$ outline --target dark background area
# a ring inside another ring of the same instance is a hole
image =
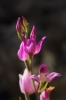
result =
[[[37,42],[44,36],[47,36],[46,40],[44,41],[42,49],[40,53],[34,57],[34,73],[38,73],[38,66],[43,63],[47,64],[51,73],[51,71],[56,71],[62,74],[62,77],[54,79],[50,84],[51,85],[57,87],[51,93],[51,100],[66,100],[66,0],[0,0],[0,100],[19,100],[19,96],[23,97],[24,99],[24,95],[20,92],[19,85],[19,81],[18,74],[23,72],[24,66],[23,62],[18,59],[17,54],[18,48],[19,50],[20,41],[17,36],[17,33],[15,28],[17,19],[20,15],[20,17],[24,16],[27,20],[29,22],[30,30],[31,31],[33,25],[35,25],[36,26]],[[35,100],[33,97],[35,96],[32,96],[33,100]]]

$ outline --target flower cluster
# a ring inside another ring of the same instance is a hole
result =
[[[23,75],[19,74],[19,84],[21,92],[24,93],[26,100],[29,100],[29,95],[35,93],[36,95],[36,99],[39,100],[50,100],[50,93],[52,89],[53,91],[54,87],[50,86],[51,87],[48,87],[48,83],[52,81],[55,77],[59,77],[62,75],[59,73],[55,72],[49,73],[49,72],[48,68],[46,64],[41,64],[39,67],[38,72],[39,74],[37,75],[33,74],[32,68],[33,66],[32,62],[33,60],[34,55],[38,54],[41,50],[42,46],[43,43],[46,38],[46,36],[42,37],[40,41],[39,41],[37,45],[36,40],[36,29],[34,25],[30,34],[30,38],[28,38],[29,29],[29,25],[26,19],[22,16],[22,21],[23,23],[21,24],[20,16],[18,19],[16,24],[16,28],[18,36],[21,41],[21,43],[19,49],[17,53],[18,56],[21,61],[24,61],[26,69],[25,67],[25,69]]]

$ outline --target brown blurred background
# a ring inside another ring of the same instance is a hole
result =
[[[24,96],[20,91],[19,87],[19,83],[18,74],[23,72],[24,66],[23,62],[18,59],[17,54],[18,48],[19,50],[20,41],[17,36],[16,30],[15,27],[17,19],[20,15],[20,17],[24,16],[27,20],[29,22],[30,28],[30,32],[32,28],[32,25],[36,25],[37,43],[44,35],[47,36],[46,40],[44,41],[43,46],[41,51],[38,55],[34,56],[34,73],[38,73],[38,66],[43,63],[47,64],[49,68],[50,72],[55,71],[56,71],[62,74],[62,77],[54,79],[50,84],[51,85],[56,87],[51,94],[51,100],[66,100],[66,0],[0,0],[0,100],[19,100],[19,96],[22,96],[20,97],[24,98]],[[33,100],[35,100],[34,95],[32,95]]]

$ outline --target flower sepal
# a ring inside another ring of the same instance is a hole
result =
[[[21,34],[17,32],[18,37],[22,42],[22,36],[20,35]]]

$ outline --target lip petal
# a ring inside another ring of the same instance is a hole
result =
[[[36,45],[35,41],[30,39],[29,42],[25,47],[26,54],[27,53],[30,55],[34,55],[35,49],[36,49]]]
[[[48,68],[46,64],[41,64],[39,67],[39,73],[45,73],[43,74],[48,73],[49,73]]]

